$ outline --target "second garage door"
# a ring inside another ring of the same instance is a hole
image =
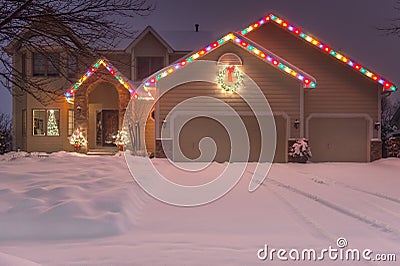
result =
[[[337,161],[350,162],[366,162],[368,155],[367,151],[368,139],[368,121],[364,118],[312,118],[309,122],[309,142],[313,156],[312,156],[311,160],[317,162]]]

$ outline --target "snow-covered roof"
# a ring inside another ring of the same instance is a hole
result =
[[[116,41],[112,50],[125,50],[143,35],[149,31],[156,35],[156,37],[160,37],[161,41],[165,43],[166,46],[171,48],[174,51],[192,51],[199,47],[199,45],[204,45],[213,41],[225,33],[221,33],[223,32],[200,30],[197,33],[195,30],[191,31],[185,30],[159,30],[150,25],[145,28],[138,30],[137,33],[130,38],[122,38]]]

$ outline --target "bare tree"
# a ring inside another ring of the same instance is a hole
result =
[[[393,116],[396,111],[396,106],[398,106],[398,103],[391,103],[389,99],[386,97],[382,97],[381,104],[381,124],[382,140],[386,140],[394,130],[394,128],[392,124],[391,125],[391,120]]]
[[[392,19],[389,25],[382,27],[377,28],[389,35],[396,35],[400,37],[400,17],[397,18],[393,19]],[[394,9],[398,10],[400,13],[400,0],[397,0],[395,4],[394,5]]]
[[[11,143],[11,121],[10,116],[6,114],[0,113],[0,154],[4,154],[6,152],[10,151],[12,146]]]
[[[117,45],[119,41],[131,37],[135,32],[128,25],[135,16],[146,16],[154,9],[153,5],[146,0],[25,0],[0,0],[0,47],[11,47],[16,50],[22,48],[42,54],[51,65],[65,78],[66,82],[71,82],[69,75],[60,70],[68,68],[67,60],[54,57],[52,52],[62,51],[66,54],[73,54],[78,60],[77,65],[87,65],[98,55],[98,51],[109,49]],[[10,56],[12,52],[0,49],[0,83],[9,90],[13,84],[15,88],[19,88],[21,92],[27,92],[39,100],[44,100],[37,95],[47,95],[53,100],[63,93],[62,86],[49,88],[46,84],[47,79],[28,79],[20,69],[15,67]]]

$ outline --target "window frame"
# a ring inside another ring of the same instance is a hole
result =
[[[32,129],[31,133],[33,137],[61,137],[61,113],[59,108],[33,108],[32,111]],[[48,114],[50,110],[55,110],[53,111],[58,112],[59,119],[58,122],[58,126],[59,134],[57,135],[49,135],[47,134],[48,126]],[[44,129],[43,127],[44,134],[38,135],[35,134],[35,115],[34,117],[35,111],[43,111],[45,112]]]
[[[32,52],[32,76],[35,77],[47,77],[49,78],[60,77],[61,56],[60,52],[48,52],[44,53],[40,52]],[[35,63],[37,59],[38,61],[40,56],[43,61],[42,64],[43,69],[43,73],[38,73],[36,70],[35,66],[38,66]],[[58,65],[59,66],[54,66],[55,61],[54,63],[50,58],[55,55],[57,57]],[[51,67],[55,69],[55,72],[49,73]]]
[[[67,59],[66,57],[67,62],[66,67],[66,73],[68,77],[72,78],[77,76],[79,71],[78,60],[79,62],[77,55],[67,54]],[[71,70],[72,69],[74,70]]]
[[[32,110],[32,136],[37,137],[45,137],[46,135],[46,131],[47,127],[46,122],[47,118],[46,117],[46,109],[42,108],[35,108],[33,109]],[[43,111],[45,113],[44,120],[43,130],[44,134],[35,134],[35,111]]]
[[[163,56],[137,56],[135,59],[136,70],[135,73],[135,81],[140,81],[153,74],[161,69],[165,67],[165,57]],[[139,77],[139,60],[143,60],[141,59],[146,59],[148,60],[147,65],[148,63],[147,69],[148,67],[148,73],[142,77]],[[153,65],[155,65],[155,62],[152,60],[157,60],[155,59],[160,60],[161,58],[161,66],[159,67],[156,68],[158,69],[153,68]]]
[[[75,129],[75,113],[74,109],[68,109],[67,112],[67,135],[70,136],[72,135]],[[72,120],[70,115],[72,112]],[[73,127],[70,127],[71,126]]]
[[[24,109],[22,111],[22,127],[21,132],[23,137],[27,136],[27,111],[28,110]]]
[[[21,76],[22,80],[26,80],[27,78],[27,57],[26,53],[22,53],[21,58]]]
[[[46,137],[60,137],[61,135],[61,129],[60,124],[61,116],[60,109],[54,108],[50,108],[46,109]],[[48,135],[48,125],[49,113],[52,109],[54,112],[58,112],[58,121],[56,120],[58,123],[57,122],[58,131],[58,135]]]

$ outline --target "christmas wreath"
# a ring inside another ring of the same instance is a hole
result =
[[[221,69],[218,73],[218,77],[217,82],[218,84],[224,91],[231,92],[237,91],[243,84],[243,77],[242,73],[237,66],[228,66]],[[234,83],[233,78],[233,76],[236,80]]]

